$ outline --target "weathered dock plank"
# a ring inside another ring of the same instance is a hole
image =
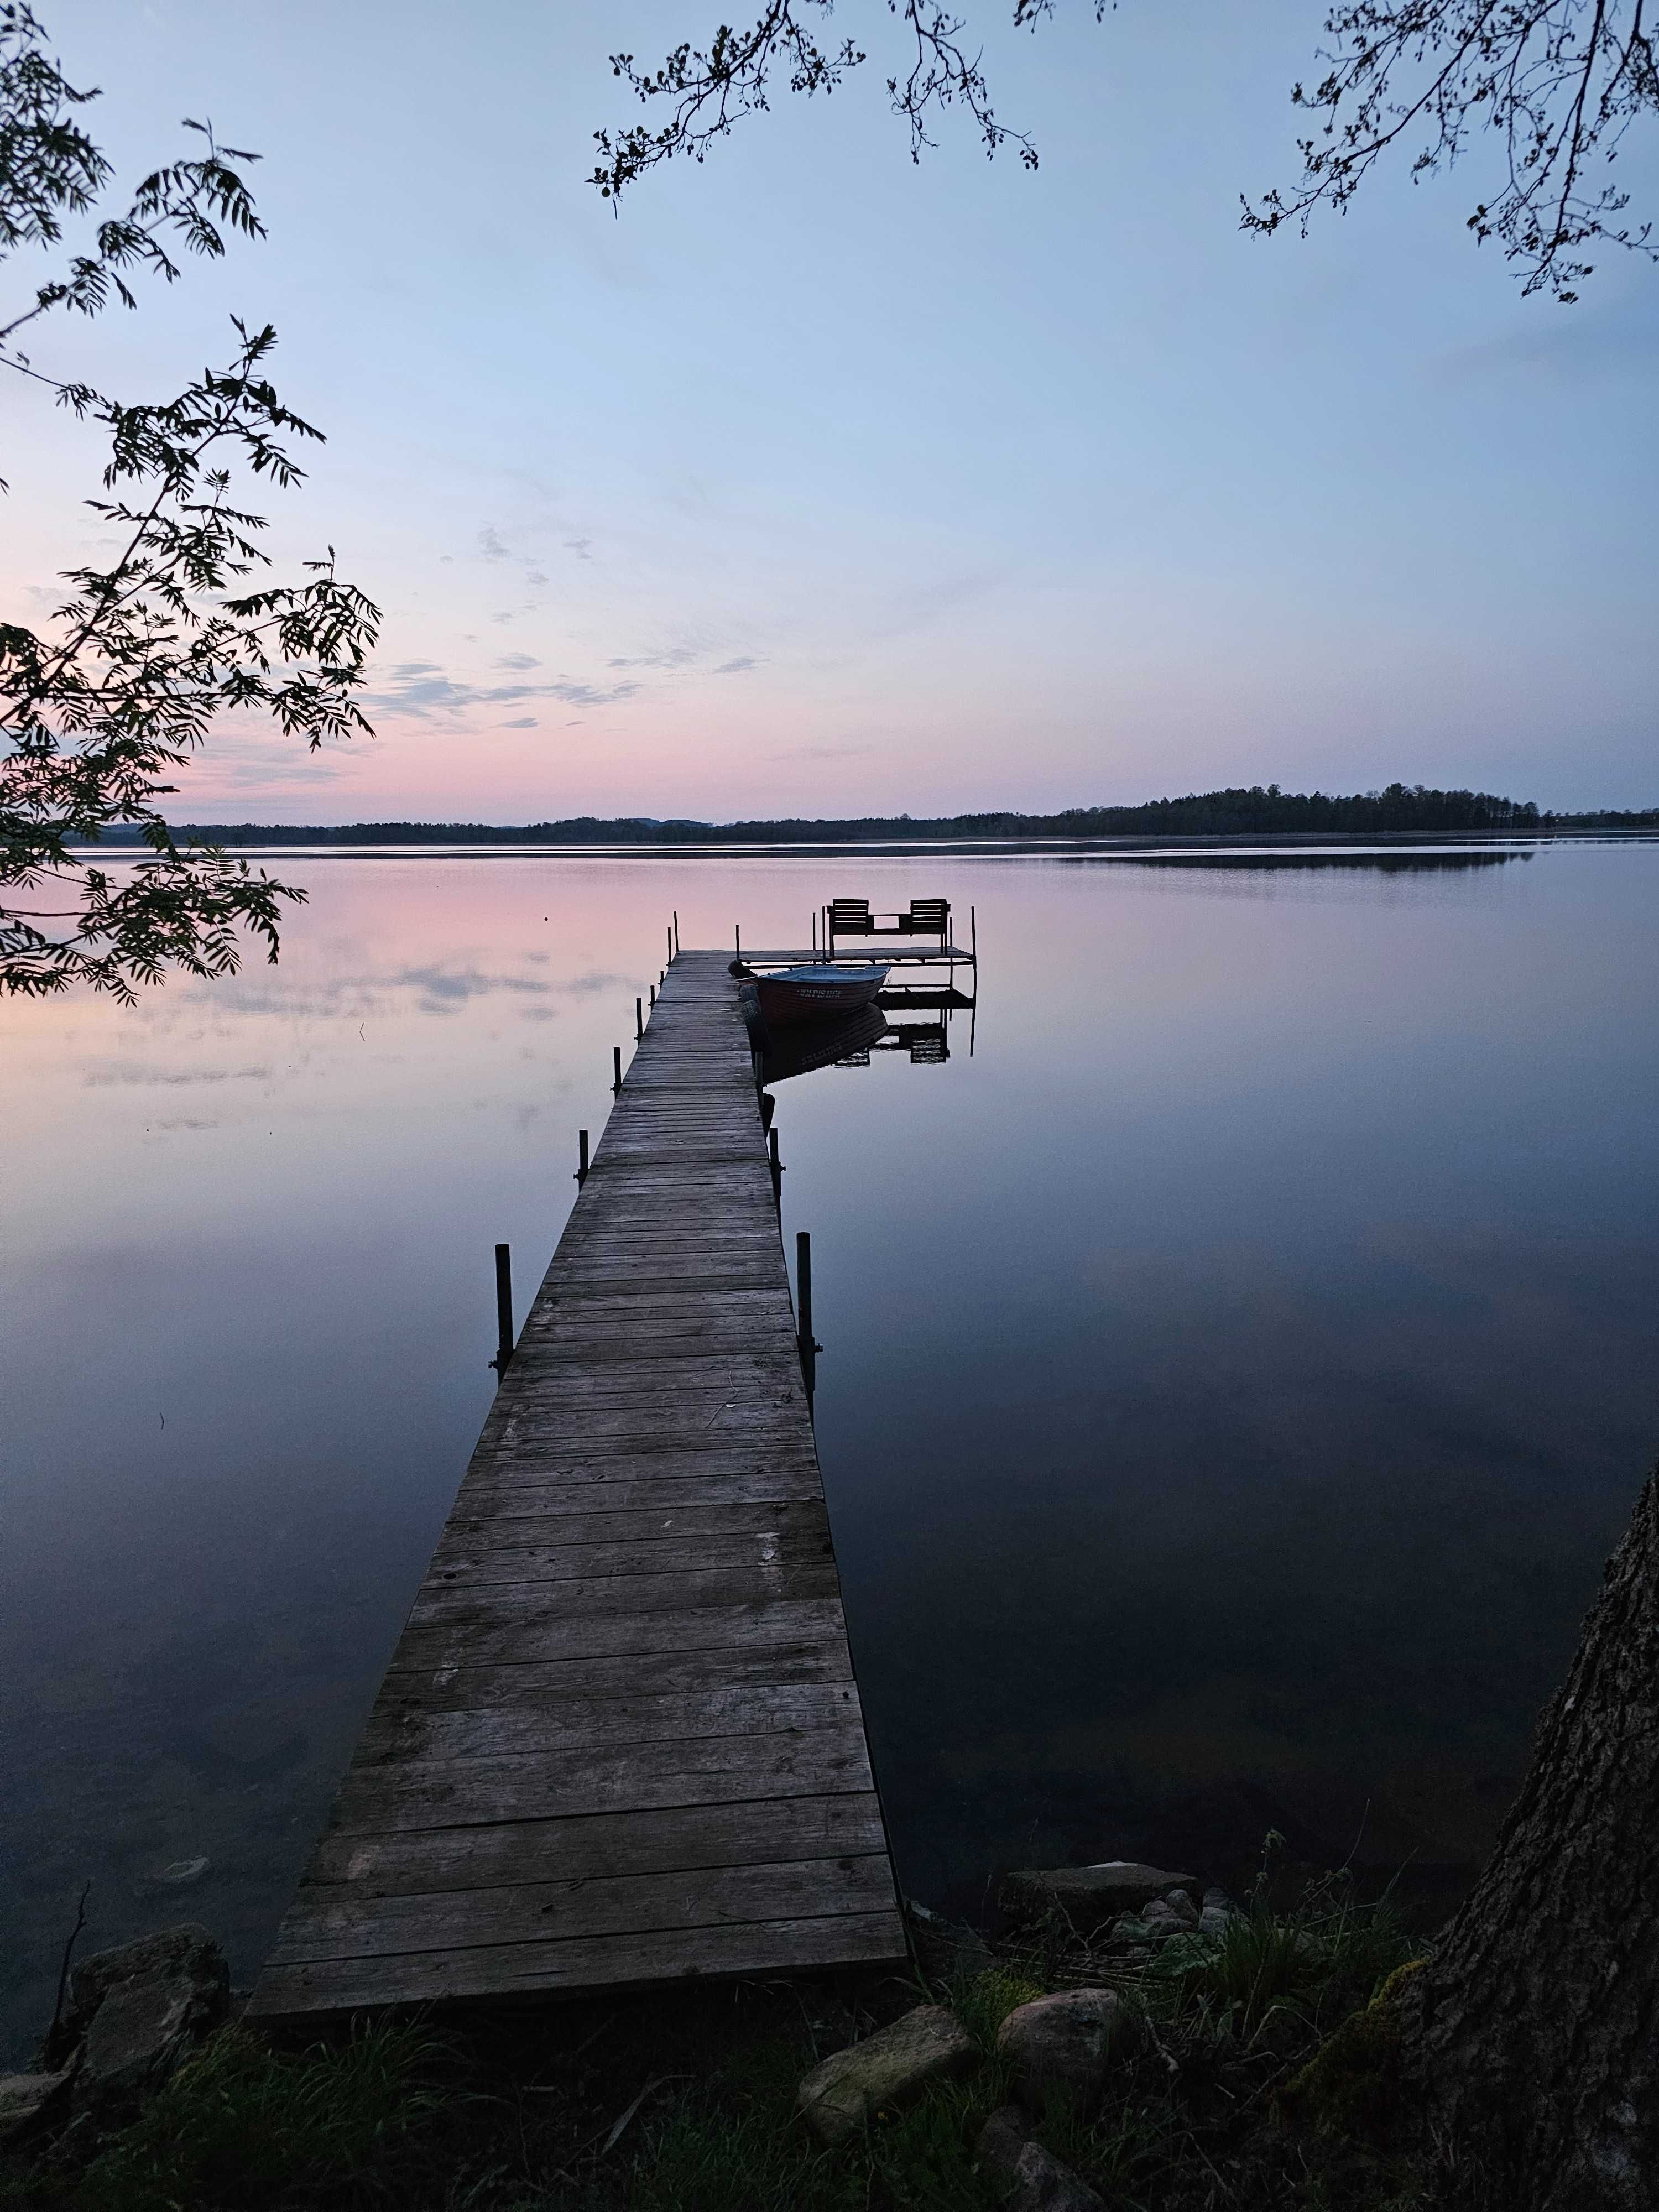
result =
[[[365,2006],[856,1964],[902,1956],[905,1945],[849,1655],[749,1054],[724,954],[703,953],[673,963],[489,1418],[334,1808],[249,2008],[260,2018],[313,2015]]]
[[[527,1822],[351,1838],[330,1835],[319,1847],[311,1871],[311,1899],[320,1903],[334,1883],[356,1894],[431,1894],[518,1885],[546,1876],[550,1851],[556,1850],[560,1878],[573,1881],[657,1872],[683,1872],[776,1863],[787,1854],[796,1863],[878,1852],[884,1848],[881,1823],[867,1796],[834,1795],[572,1817],[555,1822]]]
[[[689,1911],[683,1902],[670,1926],[645,1931],[385,1955],[360,1959],[291,1962],[274,1954],[258,1985],[261,2017],[292,2017],[410,2002],[412,1958],[421,1961],[416,1982],[423,2000],[498,1997],[712,1976],[779,1973],[894,1959],[895,1910],[861,1913],[832,1909],[810,1917],[694,1923],[695,1885]]]

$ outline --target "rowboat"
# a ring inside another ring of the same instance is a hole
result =
[[[755,984],[760,1011],[769,1026],[841,1018],[872,1003],[890,972],[886,965],[870,963],[857,965],[804,964],[756,977]]]

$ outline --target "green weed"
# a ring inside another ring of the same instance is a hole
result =
[[[405,2166],[446,2100],[432,2078],[441,2048],[417,2027],[367,2028],[343,2044],[289,2057],[242,2027],[222,2030],[174,2078],[135,2125],[117,2137],[80,2177],[73,2201],[80,2212],[249,2212],[305,2203],[325,2185],[333,2204],[393,2203]]]
[[[957,2016],[985,2052],[994,2051],[999,2028],[1010,2013],[1045,1993],[1045,1984],[1014,1967],[996,1967],[951,1984],[947,1998]]]

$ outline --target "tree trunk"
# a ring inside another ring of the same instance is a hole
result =
[[[1499,2179],[1516,2212],[1648,2212],[1659,2200],[1659,1474],[1644,1488],[1628,1532],[1613,1558],[1567,1679],[1541,1717],[1530,1770],[1484,1872],[1412,1987],[1408,2047],[1430,2112]]]

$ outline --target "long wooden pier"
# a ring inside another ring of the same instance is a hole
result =
[[[685,951],[674,959],[499,1392],[321,1840],[253,1993],[251,2015],[286,2018],[363,2007],[847,1965],[902,1957],[905,1942],[849,1656],[747,1039],[724,953]]]

